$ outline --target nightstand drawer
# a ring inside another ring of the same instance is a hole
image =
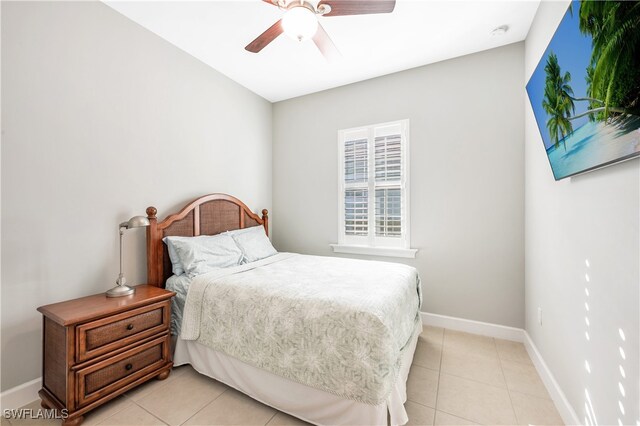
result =
[[[116,356],[90,366],[76,372],[76,378],[78,385],[78,405],[83,406],[96,400],[139,379],[147,374],[152,373],[169,361],[169,334],[161,337],[122,353]]]
[[[76,356],[78,363],[109,352],[168,329],[170,318],[169,302],[165,301],[117,315],[76,326],[77,344]]]

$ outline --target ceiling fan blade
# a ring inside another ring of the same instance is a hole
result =
[[[394,10],[396,2],[395,0],[321,0],[318,4],[318,9],[323,5],[328,5],[331,9],[330,11],[322,16],[335,16],[356,15],[390,13]]]
[[[329,36],[324,29],[321,24],[318,23],[317,33],[312,38],[314,42],[322,54],[329,62],[333,62],[341,57],[341,55],[337,48]]]
[[[276,38],[283,32],[281,20],[279,20],[270,27],[254,40],[245,47],[245,51],[246,50],[253,53],[257,53],[259,52]]]
[[[276,6],[278,6],[277,1],[275,4],[274,1],[270,0],[262,0],[262,1],[270,4]]]

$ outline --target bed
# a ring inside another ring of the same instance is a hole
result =
[[[162,239],[169,236],[190,237],[221,234],[230,231],[261,226],[268,236],[268,213],[266,208],[259,217],[237,198],[224,194],[210,194],[195,200],[176,213],[159,222],[154,206],[147,209],[150,225],[147,229],[147,268],[149,285],[172,288],[178,294],[174,299],[172,329],[176,337],[173,365],[189,364],[199,372],[226,384],[265,404],[313,424],[401,425],[408,421],[404,406],[408,373],[422,325],[419,313],[421,301],[419,279],[414,268],[399,264],[283,253],[278,253],[260,260],[189,277],[173,275],[167,246]]]

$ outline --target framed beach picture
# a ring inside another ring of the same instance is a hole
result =
[[[640,156],[640,1],[573,1],[570,5],[526,87],[535,117],[554,176],[557,180]]]

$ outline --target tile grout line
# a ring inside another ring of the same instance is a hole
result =
[[[428,371],[435,372],[439,372],[439,369],[435,369],[433,368],[427,367],[417,364],[412,363],[411,367],[417,367],[428,370]]]
[[[155,418],[166,424],[166,422],[150,411],[141,405],[131,397],[127,395],[127,392],[126,392],[107,402],[104,406],[114,403],[119,398],[129,402],[130,404],[135,405],[142,409],[153,416]],[[125,410],[129,407],[127,405],[101,420],[96,426],[105,424],[106,421]],[[166,379],[157,389],[151,391],[146,395],[143,396],[139,399],[141,400],[172,383]],[[183,371],[178,374],[174,373],[173,378],[174,380],[178,378],[185,373]],[[150,385],[151,381],[144,383]],[[90,410],[89,414],[92,412]]]
[[[473,420],[463,417],[458,414],[454,414],[444,410],[439,409],[441,410],[436,410],[442,412],[451,416],[459,418],[467,421],[477,425],[479,425],[481,424]]]
[[[174,380],[181,376],[183,372],[179,374],[174,373],[172,368],[172,370],[170,370],[173,374],[161,381],[160,385],[155,389],[149,391],[147,395],[142,392],[139,399],[142,399],[154,392],[167,386]],[[135,393],[135,391],[139,390],[146,385],[150,386],[154,383],[158,382],[157,378],[151,378],[151,379],[133,388],[126,392],[120,395],[134,403],[137,403],[132,397],[127,394],[131,393]]]
[[[522,395],[528,398],[539,399],[537,400],[548,401],[553,402],[553,400],[549,398],[543,397],[538,396],[527,393],[521,391],[513,390],[509,390],[510,395],[512,393],[513,393]],[[555,407],[555,402],[554,405]]]
[[[512,359],[502,359],[504,358],[500,357],[500,353],[498,350],[498,355],[501,362],[503,361],[510,362],[520,365],[524,365],[534,367],[535,369],[535,367],[532,362],[533,361],[525,362]]]
[[[156,414],[155,414],[150,410],[141,405],[139,402],[167,386],[172,385],[173,382],[170,382],[167,379],[163,385],[152,391],[149,394],[142,397],[137,401],[131,400],[131,402],[161,421],[168,425],[170,424],[166,422]],[[182,422],[179,424],[181,425],[188,421],[188,420],[199,412],[219,397],[229,389],[225,384],[225,389],[218,395],[212,399],[203,404],[203,406],[195,410],[195,412]],[[180,374],[174,374],[172,378],[174,382],[178,380],[184,375],[185,375],[187,370],[181,370]],[[211,379],[218,383],[223,384],[215,379]],[[203,375],[194,369],[193,369],[199,375]]]
[[[427,370],[454,377],[470,381],[484,385],[504,390],[508,390],[506,383],[505,379],[505,387],[501,387],[494,384],[489,383],[485,382],[472,378],[449,372],[442,372],[442,364],[444,352],[442,349],[440,364],[439,369],[437,370],[417,364],[413,364],[421,368],[427,369]],[[500,370],[502,367],[500,364]]]
[[[409,402],[411,402],[418,405],[435,410],[437,408],[433,407],[432,407],[423,403],[409,399],[406,400]]]
[[[444,347],[446,330],[447,329],[443,328],[441,344],[440,345],[440,359],[438,371],[438,381],[436,389],[436,400],[435,402],[433,424],[435,424],[435,420],[437,412],[438,406],[439,395],[442,370],[442,362],[444,354]]]
[[[448,372],[446,373],[442,370],[442,366],[444,353],[444,339],[446,339],[446,328],[445,331],[445,336],[441,345],[442,349],[437,390],[436,405],[436,415],[438,411],[472,422],[474,421],[456,414],[438,408],[439,392],[439,388],[442,376],[447,375],[498,389],[507,391],[515,421],[520,422],[519,418],[515,411],[512,395],[515,394],[542,401],[549,401],[554,402],[548,397],[544,397],[526,392],[513,390],[509,388],[506,378],[506,374],[503,365],[506,363],[510,363],[527,368],[533,367],[531,362],[526,362],[519,359],[514,359],[504,358],[502,353],[497,347],[497,341],[501,339],[492,338],[494,347],[499,363],[501,374],[504,380],[505,387],[496,386],[496,385],[483,382],[478,380],[456,375]],[[434,408],[420,402],[409,400],[412,402],[428,408]],[[416,364],[418,366],[435,372],[434,369]],[[539,377],[539,375],[536,370],[536,376]]]
[[[165,425],[169,425],[170,424],[164,421],[164,420],[160,418],[156,415],[151,412],[144,407],[138,404],[137,402],[133,401],[133,404],[137,406],[149,414],[153,417],[161,422]]]
[[[271,417],[264,425],[265,426],[267,426],[272,419],[273,421],[273,419],[279,412],[279,410],[276,410],[274,414]]]
[[[505,375],[500,356],[500,354],[497,348],[497,344],[494,338],[492,338],[496,351],[498,355],[500,370],[504,379],[508,397],[509,399],[511,408],[514,415],[514,418],[518,424],[520,422],[517,415],[516,414],[511,395],[508,384],[506,380],[506,375]]]
[[[188,421],[200,412],[205,408],[215,401],[228,391],[230,389],[225,383],[225,385],[226,389],[217,396],[207,403],[202,407],[194,413],[183,422],[180,424],[182,425],[186,424]],[[217,382],[223,384],[222,382]]]
[[[450,415],[456,417],[466,420],[475,424],[477,424],[477,422],[458,415],[453,414],[438,408],[439,390],[440,384],[440,380],[442,373],[442,364],[444,353],[444,344],[445,334],[447,329],[443,327],[443,336],[441,344],[441,353],[439,369],[438,382],[436,396],[436,406],[434,409],[434,417],[433,422],[435,425],[435,419],[437,415],[437,410]],[[454,377],[459,377],[458,375]]]
[[[506,386],[504,387],[497,386],[493,384],[491,384],[474,379],[469,378],[467,377],[461,376],[447,372],[442,374],[460,379],[469,381],[486,386],[487,386],[498,389],[508,391],[508,389]],[[431,370],[434,371],[436,370]]]
[[[472,378],[449,372],[444,373],[440,364],[440,371],[444,374],[454,377],[470,381],[484,385],[489,386],[500,389],[510,391],[506,382],[506,378],[502,369],[502,364],[501,359],[499,355],[499,351],[497,349],[497,345],[495,344],[495,339],[491,338],[494,342],[493,342],[496,350],[497,358],[499,362],[499,366],[504,379],[505,379],[505,387],[501,387],[494,384],[485,382]],[[423,368],[426,368],[432,371],[437,371],[432,369],[418,365]],[[444,353],[443,349],[441,357],[441,365]],[[519,363],[523,365],[528,365],[523,363]],[[481,336],[489,338],[488,336]],[[471,332],[467,334],[472,334]],[[443,345],[442,344],[444,350],[444,344]]]
[[[121,409],[108,416],[103,419],[98,423],[95,425],[98,426],[104,424],[104,422],[111,418],[117,414],[120,413],[125,410],[129,406],[126,406]],[[135,402],[129,399],[124,397],[124,394],[121,394],[119,397],[123,398],[124,400],[136,405],[137,405]],[[112,403],[118,399],[118,397],[116,397],[108,402],[106,405]],[[91,414],[91,411],[89,411],[89,412],[85,414]]]
[[[437,371],[431,368],[419,365],[420,364],[415,364],[415,360],[412,360],[411,366],[410,368],[416,367],[423,368],[429,371],[438,372],[438,384],[436,387],[436,403],[434,403],[434,407],[431,407],[422,403],[412,400],[411,400],[407,393],[407,402],[411,402],[430,409],[434,410],[434,416],[431,423],[435,423],[435,413],[437,404],[437,400],[439,381],[440,367],[442,359],[442,350],[444,338],[444,328],[442,328],[443,332],[442,333],[442,337],[441,341],[439,345],[440,347],[441,357],[439,367]],[[425,325],[423,325],[423,332],[425,332]],[[414,355],[415,357],[415,352]]]
[[[544,400],[553,401],[547,391],[548,397],[544,397],[527,392],[516,390],[510,389],[507,383],[507,389],[511,395],[512,391],[513,392],[524,395],[528,397],[531,397]],[[532,367],[537,377],[541,380],[541,379],[534,366],[529,364],[510,360],[504,360],[508,362],[512,362],[525,366]],[[503,368],[502,359],[500,359],[500,366],[502,370]],[[503,373],[506,382],[506,376],[503,369]],[[555,407],[555,402],[554,405]]]

